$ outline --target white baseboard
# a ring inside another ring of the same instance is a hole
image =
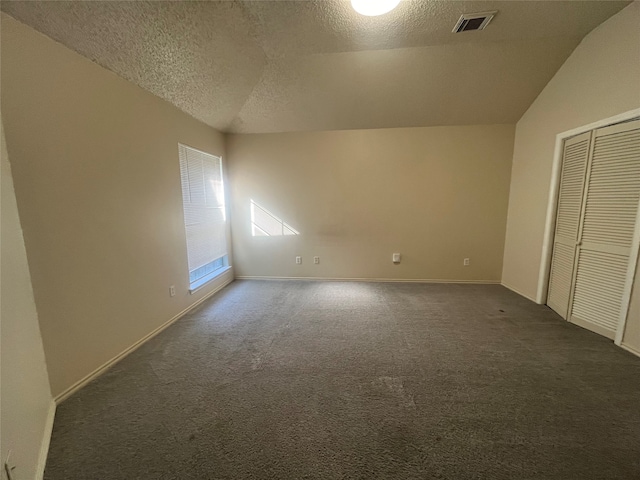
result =
[[[503,282],[502,281],[501,285],[519,295],[537,304],[539,303],[532,297],[507,284]]]
[[[57,404],[52,398],[48,412],[44,429],[43,436],[39,453],[36,475],[36,480],[42,480],[44,477],[44,473],[51,439]]]
[[[59,394],[54,399],[57,405],[72,395],[84,386],[102,374],[129,354],[134,351],[149,340],[157,335],[174,323],[190,311],[229,284],[235,279],[231,276],[217,287],[197,301],[164,323],[139,340],[116,356]]]
[[[382,283],[444,283],[467,284],[500,284],[500,281],[490,280],[459,280],[437,279],[403,279],[381,278],[349,278],[327,277],[292,277],[270,276],[236,276],[235,278],[239,280],[276,280],[311,281],[324,281],[347,282],[359,282]]]
[[[620,344],[620,347],[629,352],[639,357],[640,357],[640,350],[637,349],[628,345],[623,342],[623,343]]]

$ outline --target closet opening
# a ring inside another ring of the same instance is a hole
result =
[[[565,319],[620,343],[626,319],[640,243],[640,111],[636,110],[622,115],[558,135],[544,246],[537,301],[546,304]]]

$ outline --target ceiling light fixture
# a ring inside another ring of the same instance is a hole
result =
[[[401,0],[351,0],[352,6],[356,12],[366,16],[377,16],[385,14],[397,7]]]

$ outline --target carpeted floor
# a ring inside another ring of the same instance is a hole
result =
[[[46,480],[175,479],[480,479],[640,480],[640,360],[602,337],[562,321],[556,314],[497,285],[463,285],[264,281],[237,281],[142,347],[58,407],[45,476]]]

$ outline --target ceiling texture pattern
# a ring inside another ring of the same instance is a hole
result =
[[[627,1],[463,1],[405,0],[393,11],[380,17],[365,17],[354,12],[348,0],[163,2],[151,1],[1,1],[1,10],[223,132],[248,133],[477,124],[515,123],[586,34],[631,2]],[[499,11],[485,31],[451,33],[461,14],[495,10]]]

